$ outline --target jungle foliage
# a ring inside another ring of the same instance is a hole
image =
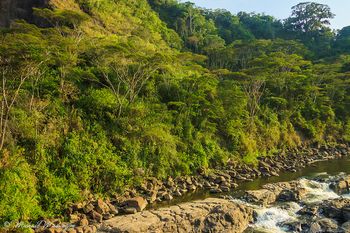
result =
[[[283,21],[267,15],[242,12],[236,15],[224,10],[210,10],[199,8],[191,3],[181,3],[175,0],[63,0],[52,2],[49,8],[34,9],[34,13],[41,23],[33,24],[18,20],[0,31],[1,114],[0,119],[0,221],[27,220],[60,214],[68,203],[80,200],[90,194],[107,195],[119,192],[141,181],[143,177],[154,176],[161,178],[195,173],[200,169],[209,169],[226,163],[229,159],[254,164],[257,157],[272,155],[304,144],[350,142],[350,30],[348,26],[337,32],[329,28],[329,20],[333,15],[327,6],[314,3],[302,3],[294,7],[291,17]]]

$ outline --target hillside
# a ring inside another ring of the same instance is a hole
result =
[[[0,71],[2,79],[0,158],[0,221],[27,220],[60,215],[69,204],[84,199],[90,195],[106,196],[118,193],[141,182],[146,177],[166,178],[206,171],[231,161],[255,165],[258,157],[275,155],[302,146],[350,142],[350,42],[348,28],[333,33],[326,21],[316,22],[306,30],[298,28],[298,14],[294,13],[286,23],[269,16],[244,13],[233,15],[229,12],[204,10],[188,3],[179,3],[174,0],[159,1],[133,0],[51,0],[47,2],[34,1],[28,5],[10,5],[5,0],[1,4],[2,10],[24,9],[23,14],[12,12],[0,19],[0,25],[7,26],[10,19],[20,17],[0,32]]]

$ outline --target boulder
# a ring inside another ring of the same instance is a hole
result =
[[[299,189],[295,190],[282,190],[279,194],[277,200],[279,201],[288,202],[292,201],[296,202],[301,200],[306,194],[306,190],[304,189]]]
[[[79,222],[79,226],[88,226],[89,225],[89,221],[85,218],[82,218]]]
[[[99,213],[95,211],[93,211],[89,214],[91,214],[91,218],[95,221],[99,223],[102,222],[103,216]]]
[[[90,213],[93,209],[94,211],[94,206],[90,203],[88,204],[83,208],[83,212],[86,214]]]
[[[104,229],[110,229],[109,232],[139,233],[154,232],[160,233],[171,232],[173,233],[188,232],[237,233],[245,230],[253,219],[253,212],[252,208],[223,199],[210,198],[202,201],[196,201],[150,211],[146,211],[132,215],[119,216],[106,221],[101,227],[101,232]]]
[[[136,214],[137,213],[137,209],[133,207],[125,207],[127,208],[123,208],[123,212],[126,214]]]
[[[136,198],[129,199],[123,202],[122,205],[123,206],[127,208],[134,208],[139,212],[145,209],[148,203],[147,202],[143,197],[134,197]]]
[[[98,199],[96,203],[96,211],[101,214],[103,215],[104,214],[108,213],[110,210],[109,206],[101,199]]]
[[[345,176],[347,177],[342,177],[341,179],[334,181],[331,183],[330,188],[334,190],[336,193],[340,194],[349,193],[350,191],[350,176]]]
[[[350,221],[348,221],[346,222],[341,225],[341,229],[343,233],[350,233]]]
[[[346,206],[341,209],[342,215],[342,220],[346,222],[346,221],[350,221],[350,206]]]
[[[252,203],[261,205],[265,206],[271,204],[275,202],[277,197],[276,193],[273,192],[267,189],[259,189],[261,190],[246,191],[244,198],[245,200]]]
[[[311,224],[310,232],[337,232],[338,228],[338,225],[336,221],[332,219],[326,218],[322,218]],[[311,231],[311,229],[314,225],[315,226],[315,230],[317,230],[319,231]],[[318,229],[322,229],[320,230]]]

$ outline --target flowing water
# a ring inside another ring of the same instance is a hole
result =
[[[244,182],[240,183],[237,189],[233,192],[225,194],[231,196],[233,201],[238,202],[243,202],[239,199],[246,190],[254,190],[261,189],[263,185],[270,183],[285,182],[295,180],[299,180],[305,190],[306,188],[307,194],[301,202],[308,203],[314,203],[341,197],[331,190],[328,183],[324,183],[312,180],[317,177],[328,177],[341,174],[350,174],[350,158],[336,159],[338,160],[322,161],[316,162],[312,165],[295,172],[286,172],[282,173],[277,177],[262,177],[250,182]],[[298,217],[297,213],[302,207],[298,203],[292,202],[277,204],[267,207],[255,206],[247,203],[243,203],[252,206],[255,210],[257,214],[255,223],[251,225],[249,229],[245,232],[256,232],[281,233],[290,232],[280,223],[298,221]],[[155,205],[150,208],[157,208],[195,200],[204,199],[210,197],[215,197],[217,196],[204,191],[197,192],[188,194],[169,202]],[[350,198],[350,195],[344,195],[343,198]]]
[[[342,174],[340,173],[350,174],[350,159],[347,158],[338,160],[318,162],[314,164],[316,166],[305,168],[296,173],[284,173],[279,177],[263,178],[247,183],[241,185],[241,190],[246,190],[259,189],[263,184],[295,180],[299,179],[302,186],[306,190],[307,194],[302,200],[303,203],[319,203],[325,200],[335,199],[341,197],[346,198],[350,198],[350,194],[340,196],[334,192],[329,187],[329,183],[319,182],[311,179],[318,177],[329,177],[335,175]],[[291,232],[280,223],[298,221],[298,217],[297,212],[302,208],[298,203],[292,202],[277,204],[267,207],[263,207],[247,204],[254,208],[257,214],[256,221],[246,232],[259,232],[280,233]],[[235,198],[239,197],[240,192],[232,194]],[[233,201],[242,202],[237,199],[233,199]]]
[[[246,190],[254,190],[261,189],[263,185],[270,183],[285,182],[296,180],[302,178],[313,178],[319,176],[325,176],[338,175],[339,173],[343,173],[350,174],[350,158],[342,158],[344,159],[339,159],[327,161],[322,161],[316,162],[312,165],[308,167],[300,169],[296,172],[286,172],[282,173],[277,177],[261,177],[252,181],[248,182],[241,182],[235,191],[231,193],[225,194],[231,196],[235,198],[239,198]],[[201,200],[210,197],[215,197],[223,195],[221,194],[211,194],[207,191],[200,191],[193,193],[188,193],[180,197],[175,198],[171,201],[159,203],[154,204],[149,206],[149,208],[156,209],[161,207],[165,207],[185,202],[188,202],[196,200]]]

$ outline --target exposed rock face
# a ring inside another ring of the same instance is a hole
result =
[[[28,21],[33,21],[32,12],[32,8],[35,7],[41,7],[46,5],[47,0],[0,0],[0,27],[8,27],[13,19],[24,19]]]
[[[249,207],[248,207],[222,199],[210,198],[205,200],[192,202],[157,210],[150,211],[146,211],[132,215],[124,216],[119,216],[104,222],[103,226],[100,228],[99,232],[112,232],[135,233],[158,232],[156,233],[169,232],[226,232],[235,233],[242,232],[246,229],[248,225],[253,219],[253,210]]]
[[[265,206],[274,203],[276,200],[277,194],[267,189],[261,189],[259,190],[247,191],[245,195],[245,200],[247,200],[249,202]]]
[[[350,176],[346,176],[339,180],[334,181],[330,186],[333,190],[339,194],[348,193],[350,190]]]
[[[127,200],[123,203],[122,204],[123,207],[130,208],[134,208],[139,212],[145,209],[148,203],[147,202],[144,198],[140,197],[137,197]]]

